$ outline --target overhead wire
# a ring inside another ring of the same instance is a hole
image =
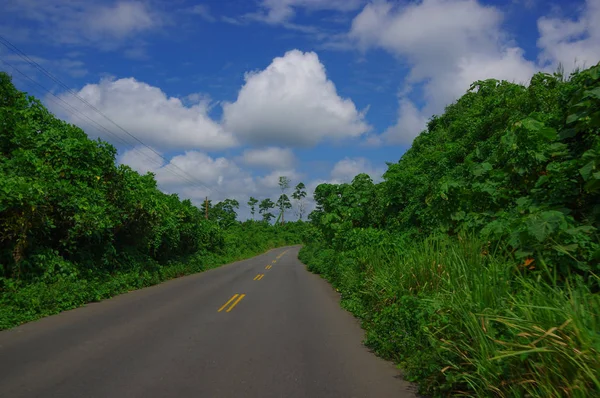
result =
[[[41,94],[45,93],[49,94],[53,97],[46,97],[46,99],[52,102],[64,110],[69,114],[80,119],[81,120],[86,119],[98,127],[91,126],[98,132],[101,130],[110,135],[115,139],[126,146],[131,146],[131,150],[137,152],[148,159],[157,166],[162,167],[165,171],[185,180],[187,178],[173,170],[167,168],[170,164],[165,165],[164,163],[142,151],[120,136],[114,133],[79,110],[60,97],[53,93],[47,88],[23,72],[18,68],[7,61],[0,58],[0,62],[8,66],[42,90],[35,90]],[[26,83],[28,82],[22,79],[20,80]],[[190,183],[194,182],[190,180],[186,181]]]
[[[164,165],[161,164],[164,170],[184,180],[197,188],[214,193],[224,194],[215,188],[211,188],[200,182],[184,170],[172,162],[150,146],[146,144],[140,139],[112,120],[97,108],[79,95],[58,78],[37,63],[0,34],[0,43],[13,52],[30,65],[36,68],[64,89],[70,94],[89,108],[107,120],[136,141],[165,161]],[[127,146],[132,146],[134,150],[146,157],[157,165],[157,159],[140,150],[126,140],[99,123],[78,110],[70,104],[59,97],[11,64],[4,60],[3,62],[34,83],[70,108],[72,112],[81,118],[80,114],[91,122],[100,127],[100,129],[114,137]],[[170,166],[178,171],[166,169]]]

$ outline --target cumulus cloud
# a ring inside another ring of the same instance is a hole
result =
[[[246,74],[244,86],[240,89],[236,102],[223,104],[223,122],[225,127],[236,134],[243,141],[260,144],[277,144],[295,146],[311,146],[328,139],[336,140],[359,137],[370,129],[364,119],[364,113],[357,110],[352,100],[343,98],[338,95],[334,83],[327,79],[326,71],[315,52],[288,51],[283,57],[278,57],[264,70]]]
[[[186,105],[181,99],[167,96],[162,90],[132,78],[117,79],[105,79],[96,84],[87,84],[77,94],[86,101],[120,126],[147,144],[162,149],[191,149],[216,150],[236,146],[236,139],[208,116],[209,103],[200,97],[197,102]],[[81,113],[129,141],[132,141],[122,131],[74,96],[64,92],[60,97]],[[77,123],[91,135],[95,133],[106,138],[106,133],[91,123],[81,123],[79,119],[74,120],[71,114],[60,115]],[[58,109],[50,102],[49,107],[58,114],[64,113],[63,109]],[[186,102],[192,101],[187,97]]]
[[[168,193],[177,193],[183,198],[190,198],[194,204],[201,206],[207,196],[214,204],[227,198],[239,200],[240,208],[238,214],[240,219],[245,219],[251,216],[246,203],[251,195],[261,200],[268,197],[275,202],[280,195],[279,176],[286,176],[291,179],[291,185],[288,196],[295,185],[302,180],[305,176],[292,168],[283,168],[274,170],[262,175],[254,175],[231,159],[223,157],[212,157],[204,152],[196,151],[188,151],[172,157],[168,162],[154,148],[142,147],[136,147],[122,153],[117,160],[119,164],[127,164],[135,170],[143,174],[150,172],[154,173],[159,189]]]
[[[151,3],[139,1],[118,1],[111,4],[100,4],[83,0],[71,0],[67,2],[63,0],[8,0],[8,4],[3,4],[3,12],[17,20],[34,22],[42,35],[57,44],[84,45],[92,45],[104,50],[110,50],[121,46],[130,44],[129,39],[162,26],[166,20],[163,15],[151,7]]]
[[[242,162],[249,166],[260,167],[272,169],[277,168],[283,169],[290,168],[295,164],[295,157],[293,153],[289,148],[271,147],[266,148],[252,149],[245,150],[242,156]]]
[[[425,128],[425,122],[432,114],[441,113],[446,105],[460,97],[475,80],[493,78],[525,83],[536,70],[536,64],[525,59],[520,48],[512,46],[501,28],[503,14],[494,7],[483,5],[474,0],[424,0],[420,2],[398,5],[383,1],[367,5],[353,21],[349,36],[363,49],[382,48],[409,64],[411,69],[401,93],[399,101],[399,118],[396,124],[388,129],[381,138],[386,142],[409,144],[419,131]],[[423,88],[424,107],[418,108],[404,94],[420,83]]]
[[[129,166],[134,170],[141,174],[145,174],[149,172],[155,172],[164,166],[164,160],[161,154],[157,151],[148,147],[138,146],[124,152],[118,157],[117,162],[120,164],[124,164]]]
[[[332,10],[345,12],[346,11],[351,11],[356,9],[366,1],[364,0],[262,0],[261,5],[262,11],[260,12],[251,14],[250,17],[260,20],[267,23],[276,24],[283,23],[291,19],[295,14],[297,8],[304,8],[310,10]]]
[[[153,148],[141,147],[136,147],[122,153],[117,160],[119,164],[126,164],[142,174],[149,172],[154,173],[159,186],[164,192],[179,193],[183,197],[192,199],[196,203],[201,203],[207,195],[215,202],[228,198],[247,200],[247,196],[256,192],[256,184],[252,175],[239,166],[232,160],[222,157],[212,157],[203,152],[195,151],[188,151],[172,157],[168,162]]]
[[[268,174],[257,178],[257,183],[263,188],[274,190],[279,189],[279,179],[282,175],[288,177],[291,181],[292,186],[298,183],[305,176],[293,169],[278,169],[273,171]]]
[[[383,133],[381,138],[377,137],[373,137],[371,138],[377,141],[372,141],[373,144],[381,144],[381,139],[388,143],[409,145],[423,130],[426,126],[427,120],[424,115],[411,101],[401,97],[399,106],[397,123],[395,125],[391,126]]]
[[[360,157],[352,158],[347,157],[337,162],[332,169],[331,174],[332,181],[341,182],[351,182],[357,174],[367,173],[376,183],[382,180],[382,176],[386,169],[382,167],[375,167],[368,159]]]
[[[537,43],[541,50],[539,59],[542,64],[554,69],[561,63],[566,73],[570,73],[577,67],[589,67],[596,64],[600,61],[600,19],[600,0],[587,0],[577,20],[543,17],[538,20],[538,28],[540,35]]]

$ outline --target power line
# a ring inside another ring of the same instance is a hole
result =
[[[94,106],[71,89],[62,81],[29,57],[0,34],[0,42],[7,48],[16,54],[25,61],[39,70],[48,77],[65,89],[69,93],[97,113],[117,127],[119,129],[164,160],[166,163],[166,167],[170,165],[183,173],[183,175],[174,174],[178,176],[178,177],[183,178],[189,183],[197,187],[206,189],[211,192],[223,193],[216,189],[212,189],[205,185],[197,181],[188,173],[175,164],[170,162],[168,159],[121,126],[115,122]],[[57,98],[59,98],[49,91],[48,89],[43,88],[48,92]],[[103,126],[100,126],[104,131],[110,131]],[[34,80],[26,76],[23,72],[18,71],[32,81]],[[13,65],[13,69],[18,70]],[[95,120],[94,123],[99,125]],[[111,132],[112,135],[117,135]],[[145,154],[148,158],[151,158]],[[66,102],[61,99],[61,101]]]
[[[31,82],[43,90],[37,92],[46,92],[56,99],[45,97],[51,101],[71,115],[77,117],[82,120],[85,118],[97,125],[96,130],[98,131],[103,130],[104,132],[109,134],[126,146],[131,146],[133,150],[146,157],[155,164],[179,178],[186,179],[186,177],[179,174],[174,171],[166,168],[173,165],[169,163],[165,165],[163,163],[143,152],[121,137],[106,128],[82,112],[81,112],[63,99],[53,93],[47,88],[27,75],[15,66],[5,60],[0,59],[0,62],[10,67]],[[188,180],[186,181],[193,184],[193,181]]]

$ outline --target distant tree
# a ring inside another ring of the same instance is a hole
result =
[[[259,205],[259,213],[262,214],[263,220],[264,221],[269,223],[271,219],[275,217],[275,216],[269,211],[275,207],[275,203],[270,199],[269,198],[262,200]]]
[[[289,178],[285,176],[280,176],[279,179],[279,186],[281,190],[282,196],[285,195],[285,191],[289,188],[291,182]],[[279,200],[277,201],[279,210],[280,208],[280,213],[281,223],[284,224],[284,215],[285,209],[289,208],[282,205],[279,205]],[[287,200],[288,204],[289,202],[289,197]],[[291,209],[291,203],[290,205],[289,209],[290,207]],[[287,194],[285,197],[287,198]],[[281,201],[281,197],[280,195],[280,199]]]
[[[285,194],[285,190],[289,188],[290,180],[288,177],[284,176],[280,176],[279,179],[279,185],[283,195],[284,192]]]
[[[277,202],[277,206],[279,209],[281,213],[282,224],[284,223],[283,218],[285,211],[285,210],[293,208],[288,197],[286,194],[282,194],[279,198]]]
[[[248,202],[247,203],[250,208],[250,211],[253,219],[254,221],[255,212],[256,208],[256,204],[260,203],[259,202],[257,199],[251,196]]]
[[[300,221],[305,213],[305,203],[304,199],[307,195],[306,190],[305,183],[300,182],[295,188],[294,193],[293,191],[292,197],[296,202],[297,211],[296,212]]]

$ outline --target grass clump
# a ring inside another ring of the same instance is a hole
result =
[[[493,249],[475,238],[458,240],[446,237],[434,237],[411,245],[406,249],[377,246],[365,246],[350,252],[335,252],[312,245],[302,249],[301,258],[312,271],[323,274],[342,294],[343,306],[360,318],[366,331],[365,343],[379,355],[397,362],[405,371],[408,379],[419,382],[422,392],[438,396],[456,395],[478,397],[588,397],[600,394],[597,372],[600,367],[600,298],[580,279],[574,279],[562,286],[542,278],[530,278],[529,269],[499,248]]]

